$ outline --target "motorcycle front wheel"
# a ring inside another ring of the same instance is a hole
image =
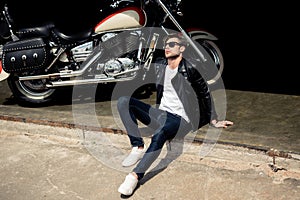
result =
[[[200,45],[208,54],[214,63],[216,68],[216,69],[213,70],[207,69],[208,78],[207,83],[210,85],[216,84],[221,77],[222,74],[224,69],[224,61],[222,53],[220,49],[216,43],[215,44],[215,40],[211,40],[203,38],[203,34],[199,32],[195,31],[190,31],[192,32],[188,32],[188,33],[193,41]]]
[[[220,50],[216,44],[212,41],[206,40],[200,42],[204,48],[208,53],[211,57],[214,62],[216,67],[217,67],[217,73],[213,74],[211,78],[207,81],[209,85],[210,84],[214,84],[220,79],[223,72],[224,66],[224,62],[222,54]]]
[[[38,106],[45,105],[53,101],[55,97],[57,92],[56,89],[51,89],[46,87],[46,80],[44,79],[33,80],[25,81],[21,81],[16,77],[17,76],[12,74],[8,77],[7,81],[13,95],[19,105],[26,106]]]

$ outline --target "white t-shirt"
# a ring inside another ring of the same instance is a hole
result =
[[[178,67],[174,69],[171,69],[168,65],[166,68],[164,82],[164,87],[163,94],[159,108],[159,109],[167,111],[171,113],[176,114],[182,117],[188,122],[189,122],[189,119],[184,109],[183,105],[178,96],[177,93],[172,85],[171,80],[174,78],[178,71]]]

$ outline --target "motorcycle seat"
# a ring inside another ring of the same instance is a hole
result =
[[[92,29],[87,30],[74,34],[70,35],[66,35],[56,28],[54,28],[51,32],[54,42],[58,44],[63,47],[73,47],[79,44],[81,44],[89,40],[92,35],[93,31]]]
[[[23,28],[16,32],[19,37],[22,38],[40,37],[49,37],[51,32],[51,30],[56,26],[52,23],[50,22],[41,26],[28,28]]]

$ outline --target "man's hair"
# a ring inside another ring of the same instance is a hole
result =
[[[185,46],[189,45],[188,44],[182,33],[172,33],[168,34],[166,37],[165,35],[164,42],[165,43],[171,38],[178,38],[180,42],[181,45]]]

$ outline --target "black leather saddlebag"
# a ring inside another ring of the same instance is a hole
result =
[[[9,73],[14,72],[23,72],[28,70],[37,69],[41,68],[46,66],[49,57],[47,47],[45,43],[42,38],[33,38],[31,39],[21,40],[8,43],[3,46],[3,57],[2,62],[4,70]]]

